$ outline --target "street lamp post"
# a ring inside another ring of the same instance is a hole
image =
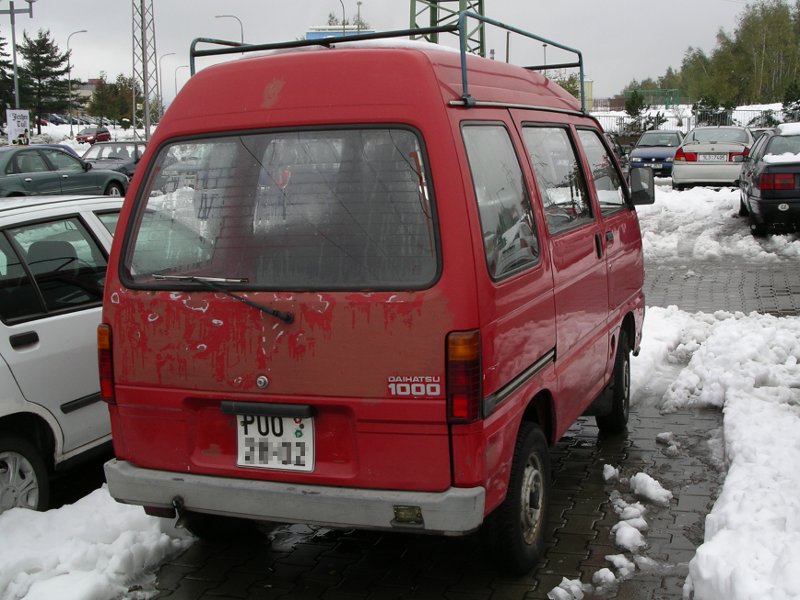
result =
[[[73,126],[72,103],[71,74],[71,66],[70,43],[71,37],[74,35],[87,32],[87,30],[81,30],[75,31],[69,34],[67,40],[67,50],[68,72],[68,112],[70,123],[70,138],[73,138]]]
[[[360,32],[361,23],[360,10],[360,9],[362,2],[363,1],[359,0],[357,2],[357,20],[356,18],[357,31]]]
[[[346,34],[346,21],[345,6],[343,0],[339,0],[342,7],[342,12],[343,16],[342,21],[342,26],[343,36],[347,35]]]
[[[215,15],[215,18],[232,18],[237,20],[239,24],[240,28],[240,36],[241,44],[244,45],[243,28],[242,22],[236,15],[228,14],[223,14],[219,15]]]
[[[164,110],[164,103],[163,92],[164,88],[162,74],[163,73],[162,66],[162,60],[167,56],[175,55],[175,52],[174,52],[164,54],[159,58],[158,63],[158,82],[159,88],[158,92],[160,105],[160,110],[159,117],[163,116]]]
[[[18,74],[16,48],[15,23],[15,15],[27,13],[32,19],[32,4],[37,0],[24,0],[29,4],[28,9],[16,9],[14,5],[14,1],[10,0],[8,9],[0,10],[0,14],[6,14],[10,15],[10,19],[12,36],[13,75],[14,84],[15,108],[19,109],[19,95]]]
[[[176,66],[174,73],[175,93],[176,97],[177,96],[178,90],[177,79],[177,75],[178,71],[182,68],[189,68],[189,65],[181,65],[177,67]]]

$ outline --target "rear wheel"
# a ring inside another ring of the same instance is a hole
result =
[[[744,204],[744,200],[740,198],[740,205],[739,209],[738,214],[741,217],[745,217],[749,215],[749,212],[745,203]]]
[[[260,535],[255,522],[232,517],[186,511],[182,517],[182,524],[191,533],[202,540],[212,543],[220,543],[240,538]]]
[[[766,224],[758,223],[751,212],[749,215],[749,227],[752,235],[757,238],[761,238],[766,236],[768,231]]]
[[[112,182],[107,185],[104,194],[108,196],[119,197],[124,196],[124,191],[122,185],[116,182]]]
[[[619,337],[611,386],[612,402],[611,412],[606,415],[596,416],[596,423],[601,433],[618,433],[625,430],[628,422],[630,406],[630,350],[627,333],[622,329]]]
[[[517,438],[506,498],[503,502],[487,519],[485,530],[493,556],[501,569],[516,574],[522,574],[534,567],[544,550],[544,536],[550,497],[550,465],[547,441],[542,431],[535,423],[523,422]]]
[[[6,436],[0,433],[0,513],[11,508],[19,507],[35,510],[44,510],[48,507],[49,499],[49,485],[47,469],[40,452],[32,443],[25,439],[17,436]]]

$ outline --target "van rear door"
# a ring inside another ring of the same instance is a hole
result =
[[[115,386],[121,435],[115,441],[121,459],[128,454],[142,467],[274,480],[393,489],[442,490],[451,485],[450,450],[445,405],[445,340],[461,301],[442,291],[452,284],[440,267],[440,241],[420,134],[406,127],[367,126],[240,134],[176,142],[163,146],[149,173],[122,247],[119,278],[125,286],[109,291],[113,318]],[[172,174],[185,159],[196,173],[191,186],[175,188]]]

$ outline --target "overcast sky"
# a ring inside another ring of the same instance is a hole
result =
[[[715,36],[720,27],[730,33],[734,30],[746,0],[672,0],[647,4],[639,0],[611,0],[603,2],[592,0],[484,0],[484,9],[488,17],[578,49],[583,53],[587,78],[594,81],[594,97],[606,97],[618,93],[633,78],[659,77],[670,66],[678,68],[689,45],[709,51],[715,47]],[[220,14],[234,15],[242,20],[245,42],[262,43],[302,38],[309,26],[326,24],[329,12],[341,18],[342,2],[335,0],[154,0],[157,53],[160,58],[164,96],[168,99],[174,95],[176,78],[179,88],[188,76],[188,53],[192,38],[201,37],[239,40],[240,25],[234,18],[214,18]],[[71,32],[84,29],[89,31],[71,37],[73,76],[85,80],[105,71],[111,80],[119,73],[130,75],[132,68],[132,0],[35,0],[32,19],[26,14],[17,16],[18,42],[24,29],[33,35],[39,28],[48,30],[63,52],[67,47],[67,40]],[[410,0],[361,0],[361,17],[375,29],[404,29],[409,27]],[[544,61],[545,49],[537,42],[511,38],[511,62],[530,64]],[[499,59],[505,57],[505,36],[488,34],[488,48],[495,48]],[[0,35],[11,40],[9,16],[0,14]],[[347,18],[352,20],[358,9],[356,0],[342,0]],[[560,60],[552,46],[546,50],[548,64]],[[8,9],[10,0],[0,0],[0,10]],[[27,7],[25,0],[16,0],[16,8]]]

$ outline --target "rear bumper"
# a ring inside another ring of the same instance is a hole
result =
[[[167,508],[171,507],[175,498],[180,497],[185,508],[191,511],[256,520],[316,524],[325,526],[391,530],[407,530],[454,535],[462,535],[478,529],[484,518],[485,491],[483,487],[465,488],[451,488],[442,492],[393,491],[306,485],[169,472],[140,468],[128,462],[114,459],[104,464],[109,493],[118,501],[127,504]],[[411,506],[421,508],[422,524],[396,523],[394,506]]]
[[[783,226],[793,228],[800,226],[800,198],[788,199],[774,199],[752,198],[749,198],[749,206],[754,219],[757,223],[769,225]]]
[[[672,171],[672,180],[674,184],[706,184],[727,185],[734,186],[740,177],[741,167],[741,163],[703,163],[679,161],[673,164]]]

